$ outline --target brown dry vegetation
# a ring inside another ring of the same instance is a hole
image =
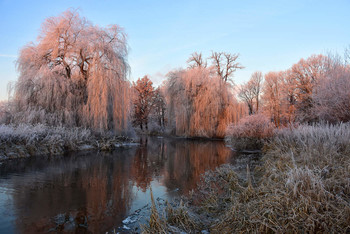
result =
[[[179,232],[183,231],[194,233],[205,230],[215,233],[257,232],[268,233],[274,232],[283,233],[308,232],[337,233],[348,233],[350,229],[350,124],[340,124],[333,126],[325,125],[301,126],[296,129],[288,129],[280,130],[276,135],[265,147],[265,151],[260,165],[250,171],[247,165],[247,176],[243,176],[231,165],[226,165],[205,174],[202,181],[197,190],[176,207],[168,208],[165,216],[154,215],[150,218],[152,225],[144,227],[144,232],[148,233],[161,232]],[[157,212],[154,208],[153,213]]]

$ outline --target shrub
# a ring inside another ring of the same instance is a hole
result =
[[[237,125],[230,125],[227,130],[226,135],[226,141],[230,143],[236,150],[244,150],[257,149],[262,147],[264,139],[270,138],[273,134],[274,129],[273,125],[270,121],[269,118],[264,115],[260,114],[254,114],[256,115],[251,115],[241,119]]]

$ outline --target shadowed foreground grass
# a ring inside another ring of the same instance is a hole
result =
[[[195,192],[175,206],[169,206],[162,216],[157,210],[153,207],[149,225],[143,227],[144,233],[156,233],[181,232],[196,233],[206,231],[216,233],[260,232],[264,233],[277,232],[282,233],[303,232],[350,233],[350,124],[341,124],[333,126],[326,125],[302,126],[296,129],[286,129],[278,131],[273,139],[265,145],[261,164],[250,171],[248,164],[246,176],[240,176],[232,165],[225,165],[204,175],[202,181]]]

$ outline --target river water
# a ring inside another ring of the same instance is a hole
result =
[[[87,233],[104,233],[108,231],[127,232],[133,229],[139,231],[138,223],[146,222],[151,202],[150,197],[150,188],[152,188],[153,194],[157,201],[171,200],[187,193],[194,189],[202,174],[206,171],[225,163],[232,163],[235,159],[235,154],[220,141],[205,141],[155,137],[140,138],[140,145],[127,147],[118,149],[111,153],[92,152],[86,153],[75,153],[70,155],[50,157],[35,157],[8,161],[0,163],[0,233],[36,233],[40,232]]]

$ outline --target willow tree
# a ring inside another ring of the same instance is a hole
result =
[[[231,85],[216,74],[213,68],[198,67],[190,68],[191,69],[174,71],[168,74],[168,78],[166,83],[166,87],[167,115],[168,123],[176,135],[189,136],[212,137],[223,137],[228,124],[234,122],[237,103],[231,91]]]
[[[79,15],[76,11],[69,10],[56,17],[47,18],[42,25],[40,34],[36,43],[29,43],[21,50],[17,63],[17,68],[20,74],[13,95],[17,110],[13,121],[34,123],[39,122],[52,125],[83,126],[101,130],[112,130],[121,131],[126,128],[129,110],[129,83],[127,79],[128,68],[126,34],[118,25],[111,25],[105,28],[94,25]]]

